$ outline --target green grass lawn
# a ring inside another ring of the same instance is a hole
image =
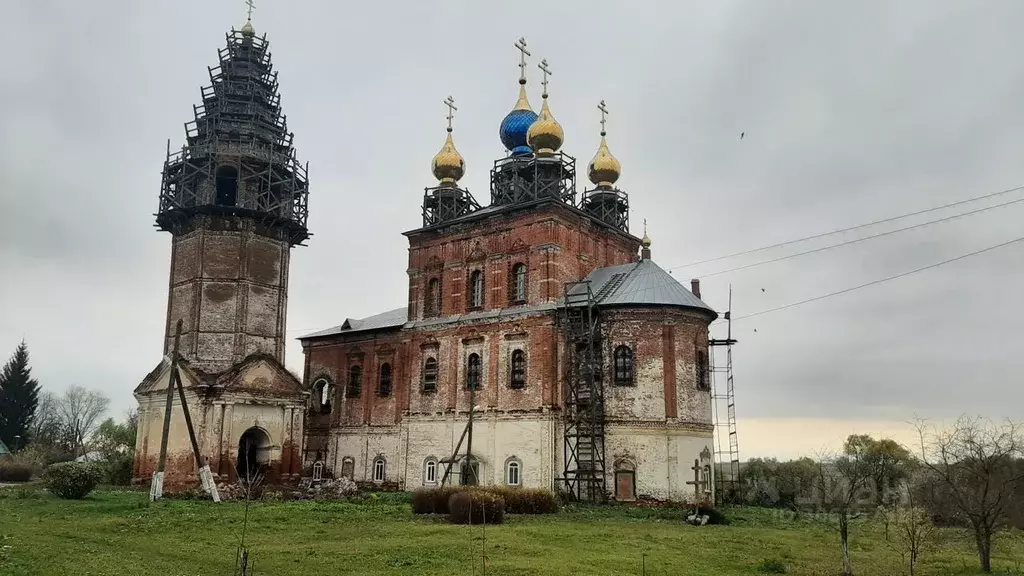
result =
[[[451,526],[441,518],[413,517],[409,505],[393,494],[363,503],[301,501],[254,503],[249,512],[246,541],[258,576],[362,574],[454,575],[483,574],[482,554],[485,550],[487,575],[605,575],[640,574],[643,560],[648,575],[756,575],[763,560],[778,559],[788,567],[787,574],[836,575],[840,568],[838,536],[815,522],[792,519],[788,513],[757,509],[731,509],[729,526],[693,527],[682,523],[680,511],[618,507],[569,509],[553,516],[509,516],[503,526]],[[9,488],[0,494],[0,575],[94,575],[231,575],[245,509],[241,502],[162,501],[151,506],[144,491],[98,491],[83,501],[62,501],[43,492]],[[902,574],[898,557],[886,547],[880,527],[871,521],[857,521],[851,539],[855,574],[877,576]],[[922,559],[919,575],[977,574],[977,561],[962,534],[949,532],[952,537],[942,550]],[[1004,574],[1019,574],[1024,565],[1024,538],[1018,533],[1000,542],[995,565]]]

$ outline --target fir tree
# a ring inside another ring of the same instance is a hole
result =
[[[27,443],[30,427],[34,418],[39,399],[40,386],[37,380],[31,377],[27,344],[23,340],[9,360],[0,371],[0,439],[13,450],[19,450]]]

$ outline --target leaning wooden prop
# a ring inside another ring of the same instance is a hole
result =
[[[209,466],[206,460],[200,453],[178,368],[180,334],[182,329],[182,319],[177,322],[173,348],[170,358],[170,370],[161,440],[161,445],[157,469],[153,476],[150,494],[150,501],[159,500],[163,495],[164,471],[166,459],[174,390],[177,389],[186,426],[188,431],[200,481],[203,489],[206,493],[210,494],[214,502],[220,502],[219,494]]]

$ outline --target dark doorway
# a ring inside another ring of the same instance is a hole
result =
[[[267,471],[270,461],[270,439],[266,432],[258,428],[249,428],[240,438],[237,457],[236,470],[239,480],[252,479]]]
[[[464,461],[461,465],[460,472],[460,485],[477,485],[479,482],[479,463],[476,461],[468,462]]]
[[[231,166],[219,166],[216,171],[216,196],[215,203],[220,206],[227,206],[232,207],[237,205],[238,170]]]

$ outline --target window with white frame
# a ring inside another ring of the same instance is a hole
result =
[[[372,478],[374,482],[384,482],[386,477],[386,461],[381,455],[375,459],[373,466],[373,474]]]
[[[521,464],[517,459],[513,458],[506,461],[506,484],[510,486],[519,486],[521,483]]]
[[[433,458],[429,458],[425,461],[424,468],[423,484],[437,484],[437,461]]]

